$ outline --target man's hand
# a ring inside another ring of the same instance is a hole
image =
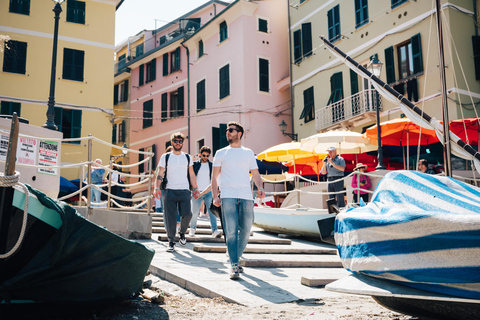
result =
[[[222,206],[221,205],[221,201],[219,197],[217,195],[213,200],[213,204],[218,207]]]
[[[258,191],[258,197],[262,199],[264,198],[266,194],[263,188],[260,188]]]
[[[199,189],[195,189],[193,192],[193,197],[196,201],[200,196],[200,192],[197,190]]]
[[[154,194],[156,199],[160,199],[161,195],[161,191],[160,189],[156,189]]]

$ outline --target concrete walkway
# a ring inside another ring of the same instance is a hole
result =
[[[348,275],[347,271],[342,268],[334,246],[305,240],[280,238],[275,235],[268,234],[257,228],[254,232],[243,258],[245,271],[239,281],[229,280],[229,264],[223,241],[218,241],[209,235],[197,235],[191,238],[187,236],[187,245],[183,247],[177,244],[175,253],[166,252],[168,242],[155,240],[164,238],[165,234],[153,234],[151,240],[137,240],[156,251],[150,269],[152,273],[164,279],[175,283],[203,297],[222,297],[227,301],[253,307],[273,303],[281,303],[337,296],[341,294],[326,291],[323,286],[328,283]],[[197,228],[208,228],[207,222],[199,221]],[[279,245],[274,240],[281,240]]]

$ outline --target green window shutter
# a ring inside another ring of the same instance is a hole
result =
[[[55,114],[54,118],[54,122],[57,127],[59,132],[64,132],[62,131],[63,115],[63,108],[59,107],[54,107]]]
[[[312,38],[311,27],[311,23],[304,23],[306,24],[302,24],[302,38],[303,56],[306,57],[312,55]]]
[[[219,142],[219,147],[220,149],[225,147],[229,145],[228,141],[226,137],[226,133],[227,125],[226,123],[220,123],[219,126],[219,133],[220,137]]]
[[[392,46],[385,49],[385,63],[386,75],[387,83],[394,83],[395,81],[395,76],[394,55],[394,50]]]
[[[81,1],[72,0],[68,0],[67,3],[67,22],[69,22],[81,24],[85,24],[85,11],[86,7],[85,2]]]
[[[268,33],[268,21],[264,19],[260,19],[259,17],[258,22],[258,27],[259,31]]]
[[[222,42],[228,38],[228,27],[226,22],[224,21],[222,22],[221,22],[219,27],[220,29],[219,36],[220,34],[220,41],[218,42]]]
[[[113,124],[112,129],[112,144],[116,144],[117,143],[116,139],[117,133],[117,125],[115,124]]]
[[[170,54],[166,53],[163,56],[163,71],[162,75],[164,76],[168,75],[168,55]]]
[[[301,30],[298,30],[293,33],[294,51],[294,63],[298,63],[300,62],[302,57],[301,42]]]
[[[129,80],[125,80],[124,85],[124,92],[123,101],[128,101],[129,85]]]
[[[314,116],[314,88],[313,86],[303,91],[304,109],[303,109],[301,114],[300,119],[305,119],[305,123],[306,122],[313,120]],[[312,116],[312,112],[313,114],[313,119]]]
[[[212,127],[212,154],[215,155],[218,149],[219,150],[220,148],[220,129],[216,127]],[[222,134],[225,135],[225,134],[226,133]]]
[[[175,52],[175,70],[180,70],[180,47],[178,47]]]
[[[199,52],[198,55],[199,58],[203,56],[204,54],[204,45],[202,40],[201,39],[198,43]]]
[[[152,159],[152,168],[156,168],[157,166],[157,160],[156,156],[157,154],[156,150],[156,146],[154,143],[151,150],[153,154]]]
[[[9,12],[20,14],[29,15],[30,9],[30,0],[10,0],[10,3]]]
[[[359,92],[358,83],[358,76],[356,72],[352,70],[350,70],[350,79],[351,91],[351,95],[353,95]]]
[[[144,44],[142,43],[143,44],[139,44],[135,49],[136,53],[136,57],[138,57],[142,55],[143,55],[144,51]]]
[[[355,0],[355,27],[358,28],[364,25],[369,22],[368,9],[368,1],[366,0]]]
[[[80,110],[72,110],[71,115],[72,113],[72,118],[71,137],[74,138],[80,138],[81,136],[82,116],[82,111]],[[80,144],[80,141],[75,141],[71,143]]]
[[[118,84],[116,85],[114,85],[114,105],[117,105],[118,103],[118,91],[119,87]]]
[[[184,87],[182,86],[183,87],[179,87],[177,92],[178,94],[178,109],[177,107],[178,113],[177,111],[178,116],[183,116],[184,114]]]
[[[413,73],[416,74],[422,72],[423,72],[423,60],[422,55],[421,38],[420,33],[415,35],[411,38],[411,43],[413,62]]]
[[[473,52],[473,56],[475,68],[475,74],[476,80],[480,80],[480,36],[472,36]]]
[[[269,92],[269,60],[259,58],[259,90],[263,92]]]
[[[122,122],[122,127],[121,136],[122,142],[125,142],[126,140],[126,122],[124,119]]]
[[[152,126],[153,122],[152,116],[153,108],[153,100],[149,100],[143,103],[143,128],[147,128]]]
[[[329,105],[339,101],[343,99],[343,83],[342,72],[338,72],[338,73],[333,74],[330,79],[331,87],[331,95],[327,103],[327,105]]]
[[[167,93],[163,93],[161,96],[161,121],[163,122],[168,120],[168,107],[167,103],[168,95]]]
[[[140,163],[142,164],[139,164],[138,168],[139,172],[138,172],[139,174],[143,172],[144,172],[144,163]],[[138,155],[139,159],[139,163],[140,162],[144,160],[144,154],[140,153]],[[144,152],[144,148],[140,148],[139,150],[140,152]],[[140,177],[139,180],[140,182]]]
[[[156,80],[156,58],[155,58],[151,61],[150,66],[151,64],[151,77],[150,81],[152,81]]]
[[[222,99],[230,95],[229,75],[229,65],[227,65],[220,69],[219,76],[220,81],[219,86],[220,95],[219,98]]]
[[[205,97],[206,99],[205,92],[205,80],[201,80],[203,81],[198,82],[196,87],[197,95],[197,112],[199,112],[201,110],[205,109],[206,105]]]
[[[27,47],[27,43],[18,41],[11,40],[4,44],[4,54],[3,71],[8,72],[22,74],[26,74],[26,67]]]
[[[13,115],[13,113],[17,113],[18,117],[22,116],[21,115],[21,103],[12,102],[6,101],[1,101],[1,107],[0,114],[11,115]]]
[[[327,12],[328,30],[329,37],[329,41],[333,42],[339,40],[341,35],[340,28],[340,22],[339,5],[338,5],[333,8]]]
[[[64,48],[63,74],[63,79],[78,81],[83,81],[84,77],[84,51],[72,49]]]
[[[140,65],[139,70],[139,86],[143,86],[144,84],[144,65],[142,65],[144,64]]]

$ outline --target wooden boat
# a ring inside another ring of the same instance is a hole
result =
[[[30,187],[21,188],[3,185],[0,189],[0,259],[0,304],[5,303],[25,302],[86,303],[125,299],[138,293],[142,288],[144,278],[155,252],[139,243],[122,238],[87,220],[77,213],[75,209],[63,202],[57,201]],[[6,176],[13,176],[15,164],[16,136],[18,136],[18,125],[12,127],[7,158]],[[25,202],[25,194],[28,194],[28,202]],[[28,205],[27,213],[23,210]]]

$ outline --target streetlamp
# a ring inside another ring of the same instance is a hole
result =
[[[376,110],[377,133],[377,141],[378,145],[377,158],[378,162],[376,170],[385,170],[386,168],[384,165],[383,154],[383,150],[381,138],[380,112],[380,107],[377,103]],[[371,59],[368,68],[374,76],[378,78],[380,75],[383,64],[378,59],[375,54]],[[373,106],[373,99],[370,100]]]
[[[287,133],[285,132],[287,127],[287,123],[283,120],[282,121],[279,125],[281,131],[284,136],[288,136],[289,137],[293,140],[298,141],[298,134],[292,133]]]
[[[121,157],[125,157],[126,156],[128,152],[128,148],[125,142],[122,147],[122,154],[114,155],[112,155],[110,156],[111,160],[115,161],[119,158]]]
[[[55,13],[55,18],[54,31],[53,41],[52,64],[51,69],[50,90],[50,94],[47,102],[48,107],[46,115],[47,116],[47,120],[43,127],[52,130],[58,130],[58,129],[54,122],[55,113],[54,109],[55,101],[54,94],[55,96],[55,83],[56,71],[57,51],[58,33],[58,29],[60,14],[62,11],[61,4],[66,0],[53,0],[55,5],[52,11]]]

